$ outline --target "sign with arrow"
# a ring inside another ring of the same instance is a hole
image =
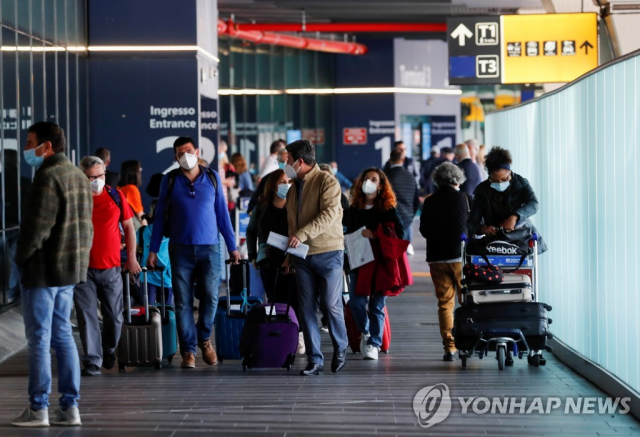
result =
[[[597,18],[596,13],[576,14],[514,15],[501,17],[503,55],[502,60],[502,80],[505,84],[528,83],[555,83],[570,82],[598,66],[598,51]],[[526,49],[525,57],[508,56],[509,49],[506,43],[521,42]]]
[[[453,17],[448,20],[448,29],[453,29],[448,35],[449,61],[449,83],[453,85],[499,83],[507,84],[569,82],[598,66],[597,15],[592,13],[578,14],[510,15],[487,17]]]
[[[488,84],[501,83],[500,46],[501,42],[500,31],[500,16],[493,17],[453,17],[448,19],[448,29],[453,29],[448,36],[448,43],[450,60],[449,65],[449,83],[453,85],[474,84],[483,83]]]

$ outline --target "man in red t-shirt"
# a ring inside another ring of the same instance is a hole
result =
[[[136,255],[136,237],[132,219],[133,213],[124,195],[118,190],[105,185],[106,166],[100,158],[88,156],[81,160],[80,167],[89,180],[93,197],[93,213],[92,218],[94,229],[93,246],[91,247],[87,282],[76,285],[74,292],[74,301],[77,314],[81,340],[85,354],[81,359],[83,365],[82,376],[100,375],[102,366],[106,369],[113,368],[116,361],[115,352],[120,337],[123,320],[123,283],[121,275],[121,257],[120,246],[121,238],[119,223],[124,230],[127,253],[126,269],[135,275],[141,271]],[[103,318],[103,329],[101,335],[97,310],[98,299],[100,301]],[[120,206],[115,201],[119,198]]]

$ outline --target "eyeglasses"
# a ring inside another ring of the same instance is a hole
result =
[[[105,173],[102,174],[94,176],[87,176],[90,181],[92,181],[103,177],[107,174]]]

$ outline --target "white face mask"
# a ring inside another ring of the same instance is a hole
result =
[[[377,189],[377,187],[375,183],[374,184],[371,180],[367,180],[363,183],[362,187],[362,191],[366,194],[368,195],[376,193]]]
[[[97,194],[101,193],[105,185],[105,180],[104,180],[100,178],[90,181],[90,185],[92,192]]]
[[[198,157],[194,154],[186,153],[179,159],[179,163],[182,168],[186,170],[190,170],[194,168],[197,164],[198,162]]]
[[[289,179],[295,179],[299,176],[297,176],[297,171],[300,169],[296,170],[295,167],[288,164],[286,164],[284,170],[284,171],[286,175]]]

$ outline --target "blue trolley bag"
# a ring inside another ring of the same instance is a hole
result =
[[[243,268],[243,288],[240,296],[229,296],[230,260],[226,260],[225,263],[227,267],[227,296],[222,296],[219,299],[214,322],[216,352],[220,361],[225,360],[240,360],[242,357],[240,350],[240,342],[249,307],[263,303],[260,298],[249,296],[249,292],[246,279],[249,274],[249,260],[241,260],[240,263]]]
[[[175,308],[174,306],[166,304],[167,297],[164,282],[164,274],[165,268],[161,266],[158,266],[153,270],[161,272],[161,296],[160,309],[162,325],[162,331],[163,359],[167,359],[170,364],[177,351],[177,330]]]

